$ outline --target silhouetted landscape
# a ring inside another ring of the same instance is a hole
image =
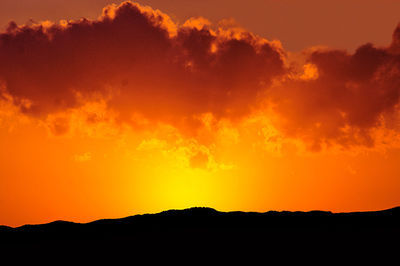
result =
[[[105,219],[83,224],[63,221],[57,221],[46,224],[34,225],[26,225],[15,228],[4,226],[0,226],[0,241],[2,245],[13,246],[38,246],[77,245],[93,247],[93,244],[104,246],[132,245],[151,246],[152,248],[179,242],[183,245],[204,243],[217,246],[221,244],[236,245],[233,243],[250,243],[255,240],[268,245],[300,245],[311,242],[315,246],[327,244],[332,245],[362,245],[374,241],[375,245],[383,241],[397,240],[400,232],[400,207],[381,211],[344,213],[335,213],[320,211],[302,212],[272,211],[264,213],[248,212],[220,212],[210,208],[197,207],[183,210],[170,210],[155,214],[137,215],[119,219]]]

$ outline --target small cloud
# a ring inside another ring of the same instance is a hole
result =
[[[139,151],[147,151],[159,149],[164,149],[166,146],[166,142],[162,140],[156,138],[152,138],[152,139],[143,140],[138,146],[136,149]]]
[[[87,152],[82,154],[77,154],[73,156],[73,159],[78,162],[84,162],[88,161],[92,159],[92,155],[91,152]]]
[[[204,28],[210,28],[212,23],[207,19],[203,17],[191,17],[193,18],[189,18],[183,25],[183,27],[185,27],[194,28],[198,30],[202,30]]]
[[[70,128],[70,122],[68,118],[66,117],[51,117],[51,118],[48,124],[49,128],[51,132],[54,136],[60,136],[64,135],[68,133]]]
[[[209,161],[209,158],[207,154],[202,152],[198,152],[198,153],[191,157],[190,156],[189,163],[189,164],[191,168],[201,168],[206,169]]]

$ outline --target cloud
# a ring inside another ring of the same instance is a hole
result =
[[[78,162],[86,162],[91,160],[92,158],[92,154],[89,152],[88,152],[81,154],[77,154],[73,156],[74,160]]]
[[[202,152],[199,152],[191,157],[190,156],[189,163],[190,167],[195,168],[207,168],[207,165],[209,161],[208,155],[207,154]]]
[[[276,125],[288,136],[305,140],[311,149],[319,150],[324,146],[338,144],[344,147],[359,145],[364,146],[374,146],[373,130],[384,126],[390,128],[390,119],[399,111],[400,79],[399,28],[397,28],[394,35],[393,43],[388,47],[376,47],[371,44],[362,45],[352,54],[339,50],[316,49],[306,56],[307,63],[304,69],[304,73],[290,74],[286,80],[268,91],[270,103],[274,105],[274,110],[281,118]]]
[[[306,143],[309,149],[317,151],[335,144],[345,148],[356,146],[373,147],[376,143],[375,135],[377,129],[384,128],[398,133],[400,73],[400,26],[395,29],[392,43],[387,47],[376,47],[371,44],[362,45],[352,54],[342,50],[314,48],[303,52],[302,56],[291,60],[278,41],[269,41],[243,29],[229,19],[213,25],[203,17],[193,18],[180,25],[171,20],[169,16],[157,10],[130,2],[105,7],[101,16],[95,20],[62,21],[58,23],[47,22],[21,26],[11,21],[6,31],[0,34],[0,83],[3,92],[24,115],[48,122],[50,130],[55,135],[68,134],[75,126],[71,119],[62,114],[81,113],[77,111],[96,101],[104,103],[102,110],[112,114],[112,119],[88,113],[85,122],[92,124],[109,121],[113,123],[127,124],[135,129],[150,128],[154,125],[169,125],[178,130],[181,135],[195,139],[203,144],[213,142],[208,132],[214,132],[215,126],[225,122],[235,129],[235,123],[261,113],[273,121],[271,125],[279,138],[270,138],[269,142],[279,147],[279,140],[286,138],[299,139]],[[205,160],[194,158],[193,165]]]
[[[69,122],[68,118],[64,117],[55,117],[49,124],[50,131],[56,136],[65,135],[69,130]]]
[[[195,118],[204,113],[211,113],[217,118],[237,119],[246,115],[257,105],[259,94],[271,83],[272,79],[282,74],[284,70],[281,52],[277,46],[248,32],[232,33],[228,34],[226,30],[212,29],[205,19],[192,19],[180,26],[176,24],[165,14],[159,11],[130,2],[125,2],[118,6],[112,5],[104,8],[102,16],[95,20],[63,21],[59,24],[47,23],[19,26],[11,22],[6,32],[0,34],[0,79],[23,113],[39,118],[43,118],[50,114],[80,107],[87,101],[99,96],[107,100],[108,108],[118,113],[120,122],[133,123],[132,116],[139,115],[151,121],[169,123],[191,135],[202,122]],[[58,134],[66,131],[65,123],[57,123],[55,130]]]

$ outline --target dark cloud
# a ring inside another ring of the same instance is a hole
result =
[[[313,64],[318,70],[318,78],[305,80],[293,78],[283,83],[280,87],[270,91],[271,100],[276,103],[276,110],[283,118],[283,122],[280,126],[288,135],[307,139],[311,147],[318,150],[324,144],[328,145],[338,143],[344,146],[359,145],[373,146],[374,142],[371,130],[380,126],[384,123],[386,116],[390,116],[398,107],[400,92],[400,57],[398,53],[393,53],[398,46],[399,28],[396,28],[393,43],[389,48],[380,48],[367,44],[360,47],[352,54],[338,50],[316,50],[308,56],[308,63]]]
[[[79,107],[84,99],[100,95],[110,98],[108,102],[109,108],[119,113],[120,120],[129,122],[133,114],[139,114],[152,121],[163,121],[182,128],[191,128],[191,124],[201,124],[201,121],[194,121],[198,115],[209,112],[218,118],[236,119],[248,114],[258,101],[257,97],[273,78],[284,73],[283,63],[279,49],[249,33],[244,33],[239,37],[224,35],[210,29],[206,26],[201,28],[186,26],[176,27],[165,14],[126,1],[119,6],[110,6],[104,9],[102,17],[94,21],[84,19],[70,22],[65,25],[42,25],[21,26],[11,23],[6,32],[0,35],[0,78],[6,85],[7,89],[23,112],[40,117],[70,108]]]

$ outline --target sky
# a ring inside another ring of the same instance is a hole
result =
[[[187,0],[142,0],[140,4],[147,5],[160,10],[172,17],[174,21],[182,23],[191,17],[202,16],[215,23],[224,19],[234,19],[241,27],[268,39],[279,39],[285,48],[291,51],[300,51],[311,46],[324,45],[341,49],[355,50],[360,44],[371,42],[377,45],[387,45],[391,40],[391,34],[399,22],[400,1],[396,0],[304,0],[300,1],[292,0]],[[5,26],[11,20],[24,24],[30,20],[39,21],[45,20],[58,21],[62,19],[79,19],[83,17],[92,19],[96,19],[100,14],[103,7],[112,3],[121,3],[121,0],[2,0],[0,4],[0,26]]]
[[[198,206],[209,206],[221,211],[322,210],[338,212],[377,210],[400,205],[400,32],[399,1],[313,1],[275,0],[255,1],[148,1],[132,2],[92,0],[64,1],[3,0],[0,4],[0,165],[0,224],[15,226],[59,220],[82,222]]]

